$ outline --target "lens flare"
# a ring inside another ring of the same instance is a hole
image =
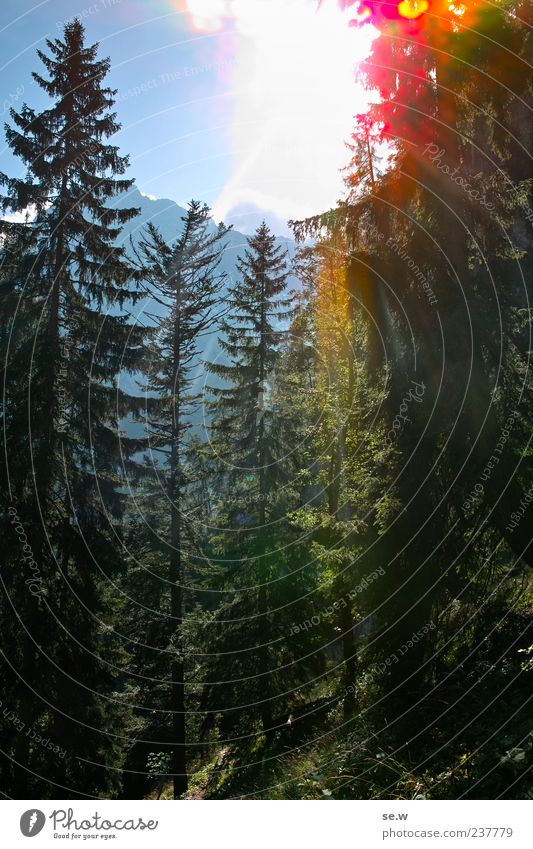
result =
[[[429,6],[428,0],[402,0],[398,6],[398,14],[402,17],[411,20],[415,20],[424,14],[428,10]]]
[[[226,0],[187,0],[187,9],[191,17],[194,26],[200,30],[217,30],[222,26],[224,19],[230,16],[230,3]]]
[[[458,17],[463,17],[466,11],[466,5],[459,3],[450,3],[449,8],[448,6],[450,12]]]
[[[355,84],[355,71],[358,63],[367,57],[377,32],[372,26],[357,28],[349,25],[354,16],[347,3],[341,10],[335,1],[319,4],[314,0],[186,0],[189,19],[195,28],[205,32],[215,32],[219,49],[226,55],[231,51],[235,58],[231,92],[232,106],[228,124],[229,144],[234,160],[233,173],[214,206],[217,217],[226,217],[229,211],[244,204],[268,209],[283,219],[313,214],[318,209],[333,206],[343,190],[340,170],[347,162],[345,143],[353,131],[354,115],[365,110],[369,95]]]

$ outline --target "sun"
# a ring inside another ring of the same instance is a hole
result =
[[[282,218],[310,215],[335,203],[342,191],[342,180],[339,171],[347,162],[345,144],[353,128],[355,114],[365,111],[369,94],[355,84],[356,66],[368,55],[376,31],[371,27],[350,27],[351,11],[342,12],[335,0],[320,5],[314,0],[186,0],[191,23],[195,28],[205,31],[220,31],[221,49],[234,51],[235,64],[231,82],[233,107],[228,119],[228,140],[233,162],[232,176],[215,204],[215,214],[222,219],[237,204],[246,203],[269,209]]]

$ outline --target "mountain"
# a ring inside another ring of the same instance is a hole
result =
[[[116,206],[120,208],[136,207],[140,209],[140,214],[125,225],[120,240],[128,249],[131,240],[134,244],[140,240],[143,228],[149,222],[158,227],[165,241],[171,243],[179,237],[183,226],[182,217],[186,214],[186,210],[171,199],[156,199],[141,193],[135,185],[130,191],[117,199]],[[247,235],[236,230],[231,230],[226,240],[227,246],[220,265],[220,270],[226,272],[228,284],[235,280],[237,275],[236,261],[239,256],[243,254],[247,246]],[[204,347],[199,356],[199,365],[198,388],[202,388],[206,382],[207,374],[202,365],[202,361],[215,361],[220,355],[216,333],[204,338]],[[152,324],[150,316],[161,314],[162,307],[153,300],[148,297],[135,306],[134,319],[147,324]],[[121,377],[121,388],[134,394],[140,393],[137,381],[127,374]],[[290,260],[294,255],[296,246],[294,241],[284,236],[277,236],[276,241],[278,245],[286,250]],[[298,284],[292,277],[289,281],[289,288],[294,288]],[[216,381],[213,375],[209,375],[209,383],[214,386]],[[199,410],[197,425],[203,420],[203,413]],[[127,431],[132,432],[131,422]],[[257,225],[262,222],[258,218]]]
[[[270,210],[266,211],[255,204],[251,202],[241,202],[228,210],[224,217],[225,225],[232,225],[240,232],[248,234],[253,233],[264,220],[272,232],[281,237],[286,236],[290,238],[290,229],[286,221],[285,221]]]
[[[142,228],[149,222],[157,226],[165,240],[170,243],[178,238],[182,230],[182,217],[186,214],[186,210],[171,199],[155,199],[140,192],[137,187],[133,187],[128,193],[121,196],[118,200],[116,206],[120,208],[135,207],[140,208],[140,214],[124,226],[121,242],[129,242],[131,236],[134,242],[139,240]],[[230,280],[235,278],[237,257],[244,252],[247,245],[247,235],[237,230],[231,230],[227,239],[227,247],[220,268],[227,273]],[[295,241],[285,236],[277,236],[277,243],[286,250],[292,259],[295,249]],[[259,212],[256,211],[254,221],[258,227],[262,220]]]

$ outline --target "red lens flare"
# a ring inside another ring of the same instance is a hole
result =
[[[429,6],[428,0],[402,0],[398,6],[398,12],[399,16],[410,20],[415,20],[423,15],[428,10]]]

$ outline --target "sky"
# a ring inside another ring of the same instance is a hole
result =
[[[118,89],[116,108],[122,128],[113,140],[130,158],[130,173],[143,193],[159,198],[170,198],[182,205],[195,196],[213,207],[215,217],[249,233],[264,216],[278,234],[288,234],[285,220],[315,214],[332,206],[342,194],[341,168],[350,159],[343,142],[348,141],[355,114],[365,110],[368,96],[354,80],[356,66],[369,52],[373,30],[349,27],[350,11],[340,12],[337,0],[325,0],[318,12],[316,0],[32,0],[3,0],[0,9],[0,111],[3,123],[9,119],[9,106],[19,109],[24,101],[38,109],[46,105],[46,96],[32,80],[31,70],[43,70],[35,49],[46,49],[44,41],[60,36],[64,22],[78,15],[84,23],[88,42],[100,42],[100,55],[112,58],[109,86]],[[1,134],[0,171],[21,174],[21,164],[13,159]]]

